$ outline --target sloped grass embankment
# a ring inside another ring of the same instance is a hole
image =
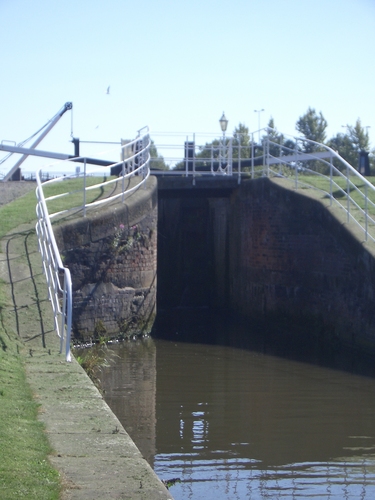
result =
[[[11,286],[1,278],[0,283],[0,448],[1,452],[0,469],[0,499],[5,500],[14,500],[22,498],[44,500],[53,500],[59,498],[61,489],[59,473],[49,464],[48,456],[52,451],[44,431],[43,424],[38,421],[38,405],[34,398],[26,379],[25,364],[25,359],[28,354],[28,350],[14,326],[14,311],[10,287]],[[29,222],[35,219],[35,195],[33,191],[26,195],[0,208],[0,238],[21,224]],[[0,253],[0,264],[3,271],[7,266],[7,257],[5,253]]]

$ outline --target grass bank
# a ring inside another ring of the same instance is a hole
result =
[[[21,225],[30,223],[36,219],[36,203],[35,188],[25,195],[7,204],[0,207],[1,224],[0,225],[0,239],[13,229]],[[80,206],[83,201],[83,193],[82,191],[83,183],[82,179],[70,179],[70,180],[59,182],[46,186],[45,191],[45,196],[55,196],[68,191],[73,192],[71,196],[55,200],[48,203],[48,208],[51,213],[73,207]],[[98,188],[88,192],[86,202],[89,203],[102,197],[110,195],[115,188],[115,184],[102,188]],[[99,177],[87,177],[87,186],[91,186],[103,182],[103,178]],[[12,187],[10,182],[10,190]]]
[[[14,326],[14,311],[10,285],[1,278],[0,283],[0,447],[1,451],[0,470],[0,499],[5,500],[14,500],[22,498],[44,500],[53,500],[59,498],[61,490],[59,473],[50,465],[48,457],[52,450],[46,437],[42,423],[38,421],[38,405],[34,398],[26,378],[25,365],[25,359],[29,352]],[[0,239],[8,232],[13,230],[21,224],[29,222],[35,219],[35,195],[33,191],[26,195],[0,208],[0,218],[1,222]],[[7,255],[0,252],[1,270],[7,270]]]

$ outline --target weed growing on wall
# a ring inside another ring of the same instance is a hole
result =
[[[139,229],[138,225],[131,226],[129,230],[126,229],[124,224],[120,224],[119,227],[115,227],[115,233],[111,245],[112,249],[117,252],[127,252],[131,250],[136,242],[142,241],[142,235]]]

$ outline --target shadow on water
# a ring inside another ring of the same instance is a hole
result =
[[[375,423],[374,380],[326,368],[331,365],[341,369],[347,363],[352,372],[362,365],[349,356],[345,358],[336,342],[326,349],[318,342],[308,345],[304,342],[296,343],[296,333],[290,330],[289,337],[282,329],[270,332],[259,324],[255,327],[245,322],[235,322],[229,315],[204,309],[178,309],[158,316],[153,339],[145,338],[112,345],[116,362],[102,371],[102,379],[105,399],[161,479],[179,478],[170,491],[176,500],[196,499],[217,500],[282,498],[375,498]]]
[[[352,346],[345,345],[331,332],[316,327],[313,334],[310,324],[303,324],[292,318],[285,319],[275,327],[276,322],[272,320],[239,318],[224,310],[214,310],[210,308],[175,308],[158,312],[152,334],[153,338],[183,342],[233,347],[302,362],[333,369],[341,370],[354,374],[375,377],[375,356],[370,353],[366,353]]]

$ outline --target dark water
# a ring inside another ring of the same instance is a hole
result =
[[[181,482],[170,488],[175,499],[293,499],[298,498],[331,499],[375,499],[375,379],[246,350],[227,347],[146,339],[110,347],[116,356],[112,367],[103,371],[102,380],[106,400],[161,479],[181,478]]]

